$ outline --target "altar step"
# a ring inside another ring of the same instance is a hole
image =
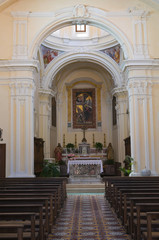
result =
[[[69,182],[66,186],[67,192],[69,194],[84,193],[89,193],[87,194],[96,193],[98,194],[101,193],[99,194],[103,193],[103,195],[105,191],[105,187],[104,183],[90,184],[83,184],[85,183],[79,184],[69,184]]]

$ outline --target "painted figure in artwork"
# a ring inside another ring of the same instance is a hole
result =
[[[120,49],[121,48],[117,47],[116,46],[114,55],[114,59],[118,64],[120,61]]]
[[[90,121],[92,116],[92,98],[89,94],[85,93],[82,93],[78,95],[76,99],[76,107],[77,121],[80,123],[84,123]]]
[[[63,148],[62,148],[60,143],[58,143],[58,144],[54,151],[55,157],[55,161],[58,162],[62,160],[62,154]]]

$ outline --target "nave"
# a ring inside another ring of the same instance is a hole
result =
[[[116,239],[124,240],[128,240],[129,238],[110,207],[109,203],[108,203],[103,194],[94,194],[86,195],[84,194],[80,195],[69,195],[59,217],[58,218],[52,230],[52,232],[49,236],[48,240],[54,240],[58,239],[63,240],[97,240],[95,239],[102,240],[118,240]]]

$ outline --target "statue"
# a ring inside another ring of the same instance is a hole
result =
[[[55,155],[55,161],[58,162],[62,160],[62,154],[63,148],[62,148],[60,143],[58,143],[58,144],[54,151]]]
[[[114,151],[111,143],[110,142],[107,148],[107,159],[113,159],[114,161]]]

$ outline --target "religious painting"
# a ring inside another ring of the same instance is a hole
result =
[[[111,57],[115,62],[119,64],[120,60],[120,45],[116,45],[116,46],[109,48],[101,50],[101,51]]]
[[[73,89],[73,128],[84,128],[82,127],[89,128],[96,128],[96,113],[95,94],[95,89]]]
[[[47,65],[56,57],[63,52],[55,49],[53,49],[49,48],[42,45],[41,44],[41,49],[43,57],[44,67],[46,68]]]

